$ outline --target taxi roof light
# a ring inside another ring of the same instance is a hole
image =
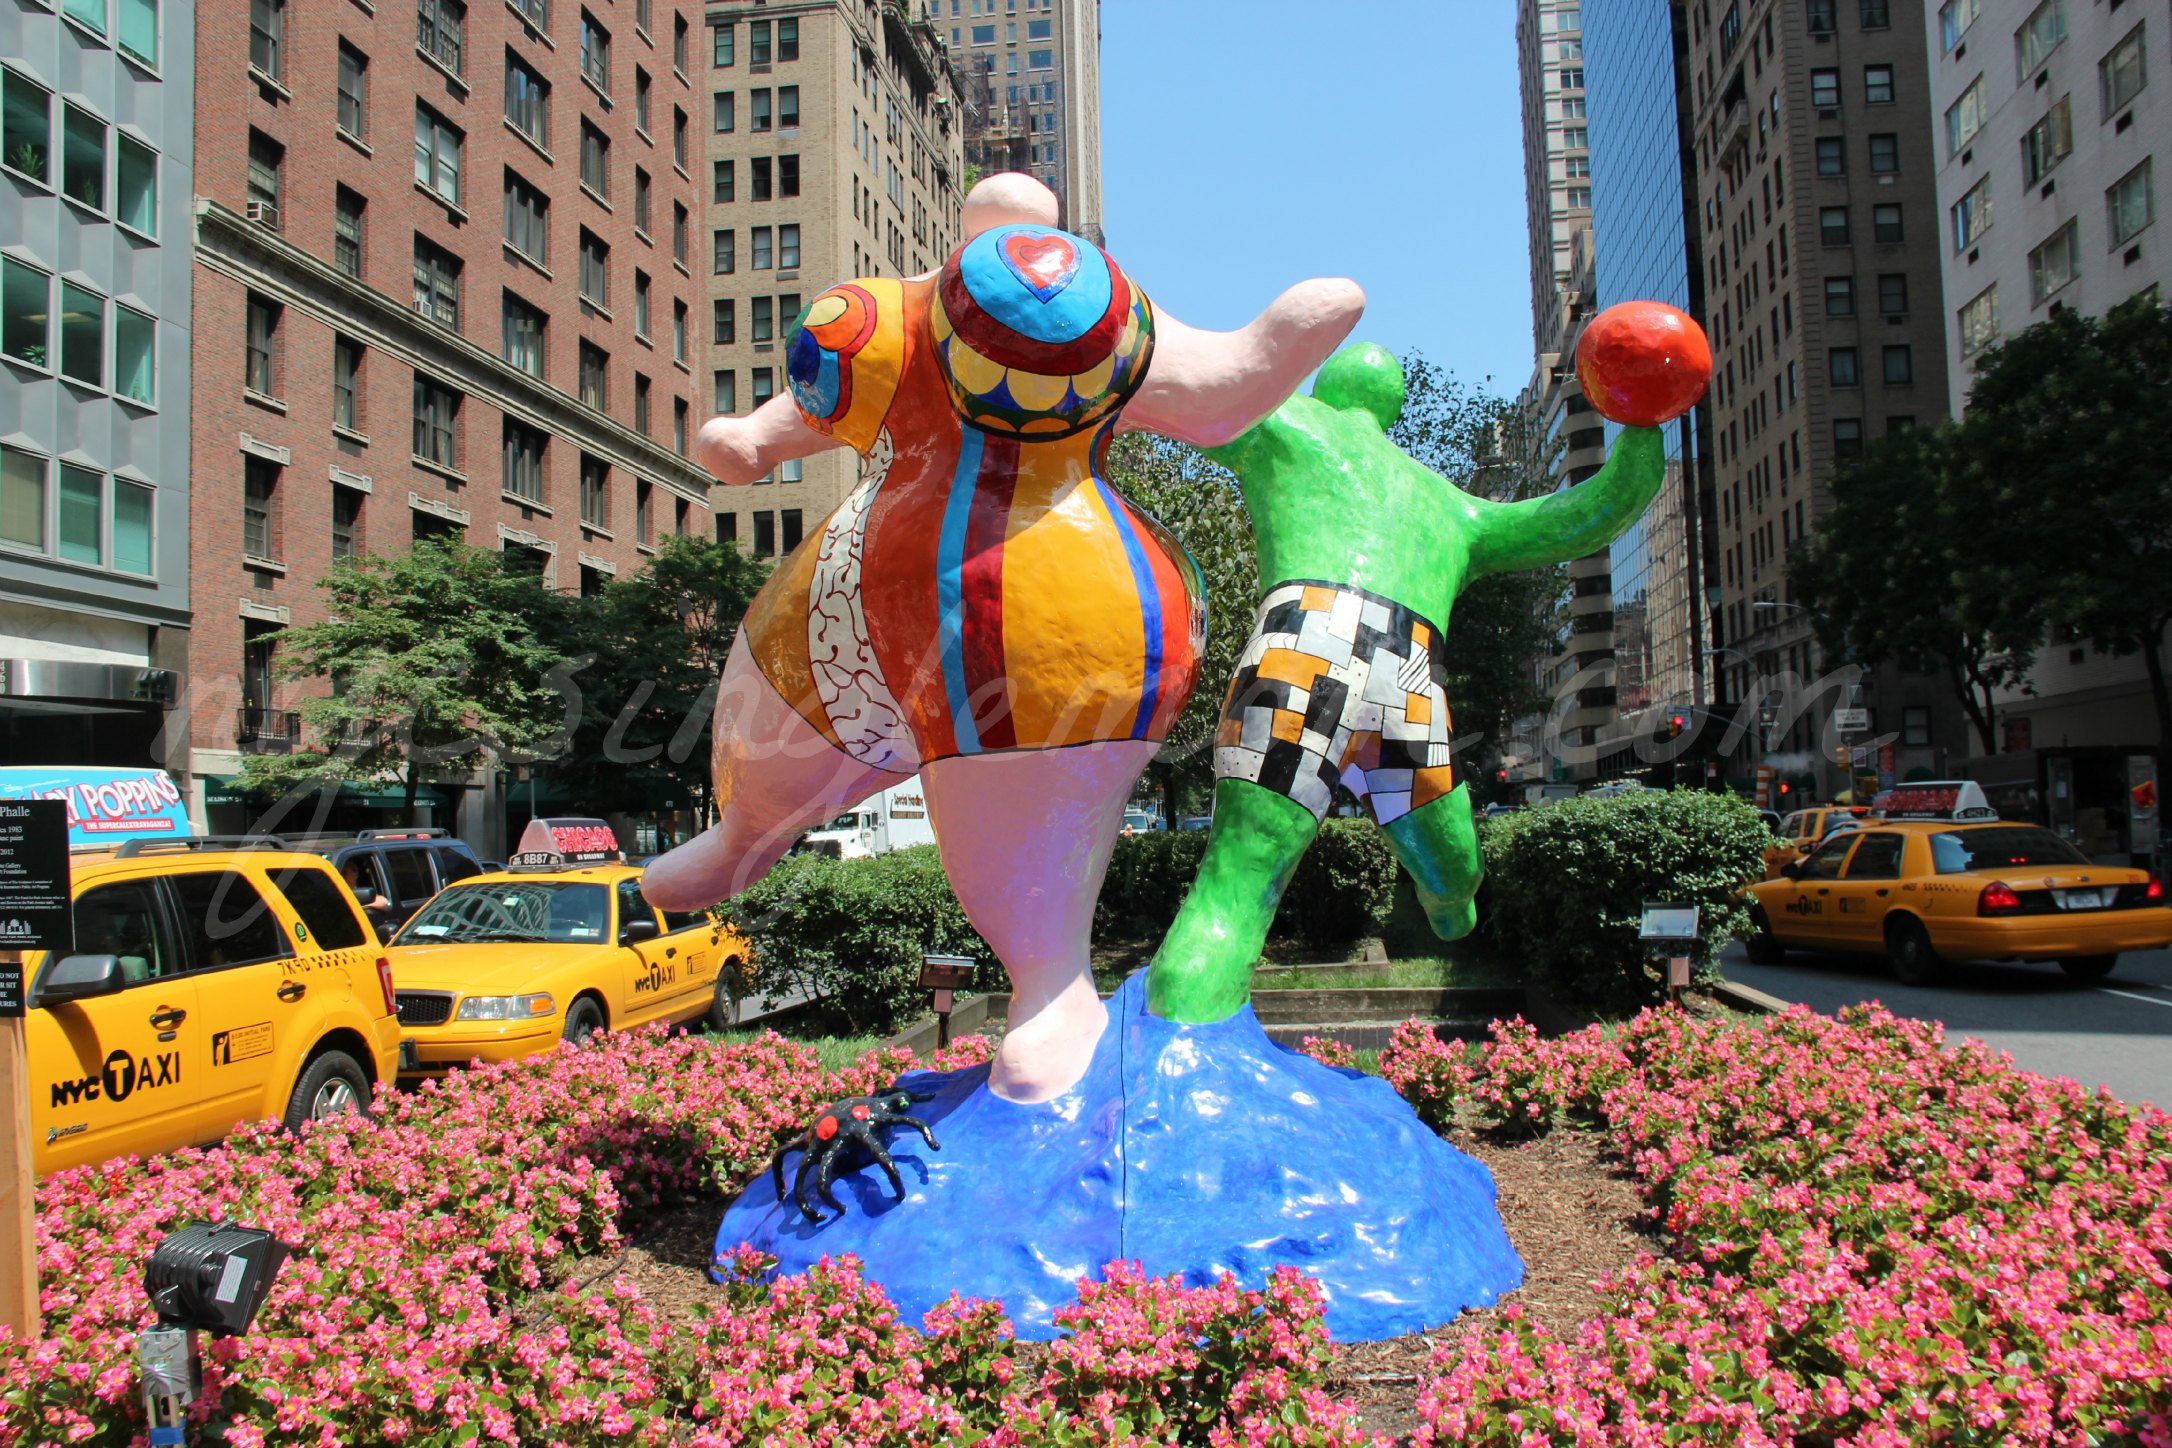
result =
[[[2004,881],[1994,881],[1984,887],[1979,895],[1977,912],[1979,916],[1988,916],[2019,913],[2023,910],[2023,902],[2013,889]]]

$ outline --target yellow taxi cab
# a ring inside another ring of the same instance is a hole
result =
[[[1797,810],[1783,817],[1764,853],[1765,879],[1777,878],[1786,864],[1804,858],[1832,833],[1858,827],[1875,819],[1875,813],[1870,807],[1832,805]]]
[[[147,1155],[215,1141],[243,1121],[272,1117],[292,1126],[342,1110],[365,1108],[397,1071],[399,1033],[387,960],[375,933],[336,873],[317,855],[290,850],[278,836],[170,837],[133,840],[71,859],[74,949],[65,955],[36,951],[24,960],[29,989],[26,1031],[34,1166],[41,1173],[129,1153]]]
[[[2142,869],[2094,864],[2060,836],[2040,826],[2000,819],[1981,799],[1980,787],[1950,786],[1924,792],[1931,801],[1918,807],[1902,796],[1880,821],[1832,837],[1780,877],[1748,888],[1755,933],[1747,945],[1753,963],[1777,964],[1787,949],[1886,954],[1903,984],[1934,984],[1948,962],[1983,960],[2057,961],[2071,977],[2098,980],[2114,969],[2120,952],[2172,945],[2172,915],[2160,881]]]
[[[660,912],[640,894],[641,868],[624,863],[606,824],[590,820],[538,820],[505,868],[448,885],[403,926],[390,943],[401,1031],[400,1071],[404,1079],[419,1079],[474,1060],[501,1061],[536,1054],[595,1033],[658,1021],[727,1023],[749,953],[744,941],[703,912]]]

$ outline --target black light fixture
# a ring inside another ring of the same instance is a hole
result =
[[[934,992],[934,1009],[938,1019],[938,1049],[949,1045],[949,1019],[953,1006],[956,992],[970,987],[978,964],[974,957],[924,953],[919,985]]]
[[[218,1222],[193,1224],[168,1235],[154,1249],[145,1272],[145,1288],[158,1314],[157,1323],[138,1334],[138,1357],[150,1446],[183,1445],[187,1407],[202,1391],[199,1333],[208,1332],[215,1337],[238,1335],[250,1327],[290,1249],[266,1230]]]

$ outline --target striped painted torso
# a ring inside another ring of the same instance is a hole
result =
[[[861,762],[902,772],[953,755],[1165,736],[1196,681],[1205,623],[1203,590],[1195,565],[1158,522],[1117,495],[1098,467],[1115,423],[1052,441],[1005,436],[964,425],[953,406],[928,321],[933,281],[856,283],[871,315],[848,362],[852,424],[825,427],[862,453],[862,481],[764,587],[745,621],[751,646],[765,677],[818,729]]]

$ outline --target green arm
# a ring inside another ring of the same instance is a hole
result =
[[[1581,483],[1542,498],[1502,505],[1475,499],[1470,577],[1552,565],[1587,555],[1605,547],[1628,528],[1657,494],[1666,475],[1663,435],[1658,428],[1632,427],[1623,429],[1600,472]]]

